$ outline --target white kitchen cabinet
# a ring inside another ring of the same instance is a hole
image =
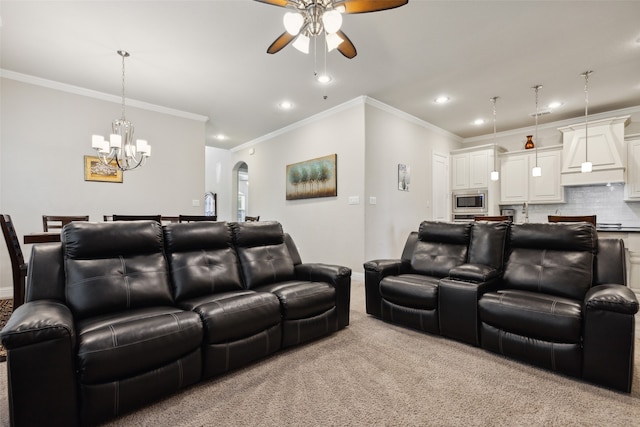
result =
[[[480,188],[487,188],[489,177],[493,165],[488,162],[493,159],[491,150],[482,149],[484,150],[473,151],[455,154],[451,155],[451,184],[452,190],[460,190]]]
[[[535,150],[520,151],[507,153],[500,156],[501,169],[500,188],[500,204],[537,203],[553,203],[564,202],[564,189],[561,185],[562,151],[562,146],[539,148],[537,154],[537,164],[542,170],[542,176],[533,178],[531,171],[536,164],[536,154]]]
[[[640,200],[640,134],[635,134],[633,135],[629,135],[625,138],[627,149],[627,180],[625,186],[625,200]]]

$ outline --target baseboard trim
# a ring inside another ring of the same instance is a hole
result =
[[[12,288],[8,287],[3,287],[1,288],[0,289],[0,299],[4,299],[11,298],[13,297],[13,293]]]

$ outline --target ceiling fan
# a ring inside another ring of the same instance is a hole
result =
[[[336,48],[343,55],[350,59],[357,55],[356,49],[352,42],[340,29],[342,22],[342,13],[353,14],[380,11],[395,8],[407,4],[409,0],[254,0],[259,2],[290,9],[285,15],[283,21],[286,31],[273,42],[266,51],[270,54],[275,54],[292,42],[295,48],[305,53],[309,52],[309,39],[324,33],[328,52]]]

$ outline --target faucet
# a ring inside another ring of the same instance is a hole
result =
[[[522,213],[525,215],[524,222],[527,223],[529,222],[528,205],[528,202],[524,202],[522,210]]]

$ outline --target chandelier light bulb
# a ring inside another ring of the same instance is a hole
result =
[[[300,34],[293,43],[293,47],[294,47],[301,52],[307,54],[309,53],[309,47],[310,41],[309,37],[305,36],[304,34]]]
[[[325,13],[322,16],[322,20],[325,31],[329,34],[333,34],[340,30],[342,23],[342,17],[341,13],[334,9],[323,12]]]
[[[304,21],[304,17],[300,13],[292,12],[286,12],[283,18],[283,23],[285,28],[288,33],[294,36],[298,35],[303,25]]]
[[[344,40],[339,36],[335,33],[331,33],[326,35],[327,48],[328,52],[330,52],[339,46]]]

